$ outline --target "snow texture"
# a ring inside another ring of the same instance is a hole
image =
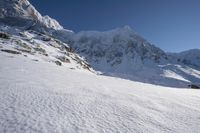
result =
[[[84,132],[139,132],[158,133],[162,132],[171,133],[181,133],[185,132],[190,133],[199,133],[200,125],[200,90],[170,88],[141,83],[122,79],[98,75],[85,71],[72,70],[63,66],[59,67],[51,63],[45,62],[36,62],[20,55],[16,55],[12,56],[7,53],[0,52],[0,124],[0,132],[7,133],[20,133],[25,132],[38,133],[71,132],[69,133]]]
[[[172,133],[199,133],[200,127],[200,90],[188,89],[188,85],[199,85],[200,81],[200,53],[198,49],[186,51],[181,53],[167,53],[148,42],[136,33],[128,26],[104,32],[90,31],[84,31],[77,33],[65,29],[55,20],[47,16],[43,16],[26,0],[0,0],[0,133],[19,133],[28,132],[32,133],[91,132],[122,132],[159,133],[163,132]]]

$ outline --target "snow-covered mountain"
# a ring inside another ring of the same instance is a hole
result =
[[[71,45],[75,50],[77,52],[86,58],[90,63],[94,65],[96,69],[100,70],[105,69],[105,72],[108,68],[108,70],[112,69],[114,71],[119,71],[124,69],[123,66],[128,71],[132,69],[137,69],[141,67],[141,65],[148,64],[164,62],[167,60],[167,56],[165,52],[151,44],[134,32],[133,31],[129,26],[124,26],[126,27],[119,28],[109,31],[104,32],[90,31],[85,31],[75,34],[72,42]],[[126,65],[124,66],[121,65]]]
[[[83,133],[106,132],[110,133],[117,132],[141,132],[158,133],[162,132],[173,133],[199,133],[200,125],[200,94],[199,90],[191,89],[187,89],[189,84],[193,88],[199,88],[200,78],[200,50],[192,50],[176,54],[168,53],[153,45],[140,36],[127,26],[104,32],[92,31],[84,31],[77,33],[65,29],[55,20],[47,16],[43,16],[26,0],[0,0],[0,108],[0,132],[5,133],[21,133],[25,132],[38,133],[64,133],[68,132],[72,133],[83,132]]]
[[[197,67],[195,68],[200,68],[200,49],[193,49],[191,50],[186,51],[179,53],[171,53],[170,52],[169,57],[173,59],[172,60],[177,62],[180,63],[187,65]]]
[[[46,28],[48,28],[56,30],[62,30],[63,28],[57,21],[53,19],[48,16],[44,16],[44,17],[28,2],[30,1],[24,0],[1,0],[0,3],[0,20],[5,23],[8,24],[15,26],[19,26],[21,27],[28,28],[36,26],[43,26]],[[12,21],[13,20],[15,21]]]
[[[51,36],[53,35],[61,39],[68,38],[69,35],[73,34],[73,31],[65,29],[54,19],[48,16],[49,15],[43,16],[35,9],[33,5],[32,6],[28,0],[0,0],[0,24],[8,25],[11,26],[19,28],[25,30],[33,30],[44,33]]]
[[[57,40],[63,43],[65,46],[70,47],[70,50],[75,52],[81,59],[80,60],[84,61],[87,66],[91,66],[95,70],[105,75],[114,76],[142,82],[160,85],[178,87],[185,87],[189,84],[193,83],[198,84],[200,81],[200,72],[198,71],[200,67],[199,62],[198,50],[194,50],[177,54],[170,54],[166,53],[162,50],[154,45],[153,45],[133,31],[129,26],[126,26],[112,30],[103,32],[93,31],[84,31],[77,33],[65,29],[55,20],[47,16],[43,16],[26,0],[0,0],[0,20],[1,30],[15,37],[19,40],[26,41],[32,49],[34,49],[34,45],[28,41],[36,39],[36,42],[42,42],[45,46],[44,50],[48,51],[45,47],[51,45],[51,41],[44,41],[42,36],[46,36],[52,40]],[[30,36],[23,38],[21,33],[29,34]],[[40,36],[36,35],[32,31],[42,35]],[[19,47],[17,43],[12,47]],[[50,59],[52,54],[48,54]],[[6,47],[2,45],[3,48]]]
[[[73,33],[73,31],[67,30],[62,27],[56,20],[51,18],[48,16],[43,16],[30,4],[28,0],[0,0],[0,34],[7,34],[9,37],[9,39],[2,39],[1,43],[2,50],[6,48],[7,49],[13,49],[16,51],[20,51],[20,53],[27,55],[25,56],[30,56],[34,55],[37,59],[38,55],[34,53],[39,53],[42,55],[47,55],[45,60],[52,62],[59,62],[55,59],[67,62],[68,64],[72,64],[75,62],[80,65],[74,65],[74,67],[82,67],[80,62],[86,62],[76,54],[69,50],[69,45],[57,39],[53,35],[61,37],[59,38],[64,38]],[[7,43],[9,45],[2,45]],[[81,64],[84,66],[85,63]],[[39,57],[44,58],[40,56]]]
[[[178,56],[173,57],[159,48],[153,45],[140,36],[132,30],[129,26],[126,26],[121,28],[117,28],[113,30],[103,32],[93,31],[83,31],[73,35],[70,45],[77,53],[85,58],[91,65],[94,69],[101,72],[105,75],[114,76],[128,79],[136,81],[166,86],[181,87],[187,86],[188,84],[195,83],[195,84],[200,82],[200,73],[186,64],[177,62]],[[193,60],[193,56],[192,54],[189,60]],[[196,74],[195,76],[192,74]]]
[[[33,61],[40,62],[47,62],[52,63],[56,65],[63,66],[67,68],[72,69],[81,70],[81,69],[89,71],[93,71],[90,67],[90,66],[85,60],[75,53],[72,50],[68,45],[68,44],[64,43],[61,41],[44,34],[31,30],[26,30],[26,31],[11,27],[7,26],[0,26],[0,50],[1,52],[10,54],[12,56],[17,55],[26,57]]]

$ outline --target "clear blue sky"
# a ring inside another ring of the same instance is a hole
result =
[[[132,27],[134,31],[138,33],[150,42],[168,52],[177,52],[189,49],[200,48],[200,0],[29,0],[37,9],[42,15],[48,15],[54,18],[59,21],[61,25],[76,32],[83,30],[97,30],[101,31],[108,30],[126,25],[128,25]]]

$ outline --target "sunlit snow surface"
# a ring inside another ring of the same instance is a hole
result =
[[[145,40],[134,32],[128,26],[105,32],[81,32],[76,34],[72,31],[66,30],[55,20],[47,16],[43,16],[26,0],[0,0],[0,6],[1,22],[0,29],[2,33],[0,41],[0,133],[52,133],[95,132],[116,133],[120,132],[159,133],[165,132],[172,133],[200,133],[200,91],[186,88],[190,84],[200,84],[200,77],[199,65],[200,59],[199,50],[192,50],[178,54],[168,54]],[[9,37],[4,37],[6,33]],[[98,76],[96,71],[100,71]]]
[[[58,66],[52,63],[42,61],[36,62],[20,55],[11,56],[10,54],[0,52],[0,133],[6,133],[41,132],[43,133],[72,132],[146,132],[159,133],[164,132],[177,133],[198,133],[200,128],[200,91],[191,89],[180,89],[163,87],[116,78],[97,75],[83,70],[72,70],[63,66]]]

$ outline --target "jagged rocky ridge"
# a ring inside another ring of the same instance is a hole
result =
[[[102,32],[92,31],[84,31],[77,33],[65,29],[55,20],[47,16],[43,16],[26,0],[2,0],[0,3],[0,18],[1,30],[5,31],[12,35],[17,36],[19,40],[27,40],[21,33],[35,34],[33,31],[43,36],[47,36],[51,40],[58,40],[65,46],[69,47],[71,54],[76,55],[82,63],[79,62],[80,66],[84,67],[85,66],[80,64],[85,64],[87,69],[91,65],[96,71],[100,71],[102,74],[120,77],[142,82],[167,86],[180,87],[185,87],[189,84],[200,84],[199,57],[198,51],[194,56],[194,50],[177,54],[169,54],[164,52],[164,51],[150,43],[136,33],[128,26],[127,26],[109,31]],[[45,46],[49,46],[50,43],[42,38],[34,35],[33,40],[37,38],[37,41],[43,41]],[[56,56],[48,53],[50,60]],[[31,43],[30,47],[35,50],[33,45]],[[66,60],[62,58],[55,58],[61,60]],[[72,52],[73,51],[80,55],[79,56]],[[58,65],[61,63],[53,61]],[[22,53],[19,49],[14,49]],[[18,44],[14,46],[18,47]]]
[[[32,27],[39,27],[48,28],[56,30],[62,30],[63,28],[57,21],[53,19],[48,16],[43,16],[26,0],[1,0],[0,3],[0,18],[1,22],[3,22],[12,26],[16,26],[26,28],[28,29]],[[12,21],[13,20],[15,21]]]

